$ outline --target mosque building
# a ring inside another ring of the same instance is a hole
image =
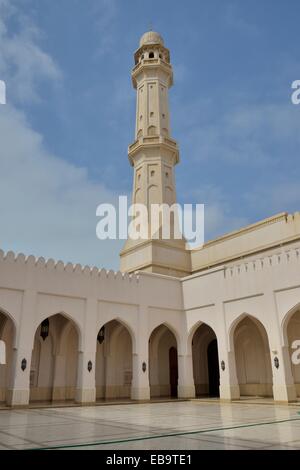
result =
[[[277,402],[291,402],[300,397],[300,364],[292,360],[296,341],[300,339],[300,214],[281,213],[207,242],[198,249],[190,249],[184,239],[164,239],[160,237],[136,240],[127,239],[120,255],[120,271],[116,272],[31,256],[0,251],[0,341],[0,403],[15,407],[37,402],[66,401],[88,404],[101,400],[116,399],[148,400],[155,397],[189,398],[211,396],[226,400],[237,400],[241,397],[271,397]],[[164,203],[170,206],[176,202],[175,167],[179,162],[179,148],[171,134],[168,94],[174,80],[169,51],[158,33],[150,31],[144,34],[135,53],[132,81],[136,94],[135,141],[129,146],[129,160],[133,170],[133,202],[147,206]]]

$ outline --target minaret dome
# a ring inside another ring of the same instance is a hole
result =
[[[158,33],[153,31],[149,31],[145,33],[144,33],[140,40],[140,47],[151,44],[159,44],[163,46],[164,44],[164,42],[162,36]]]

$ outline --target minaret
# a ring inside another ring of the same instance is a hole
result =
[[[151,214],[151,205],[164,203],[170,206],[176,202],[175,178],[174,167],[179,161],[179,153],[177,143],[170,137],[170,120],[168,98],[168,92],[173,83],[173,71],[170,62],[170,54],[161,36],[152,30],[142,36],[138,50],[134,53],[135,65],[132,71],[132,83],[137,92],[135,140],[129,147],[128,155],[130,162],[134,169],[133,195],[132,202],[145,205]],[[185,239],[174,239],[165,240],[160,237],[159,239],[137,240],[128,239],[121,253],[121,271],[130,272],[141,270],[181,277],[190,273],[190,256],[185,247]]]

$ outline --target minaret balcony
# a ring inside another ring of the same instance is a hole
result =
[[[164,72],[169,76],[169,86],[170,88],[173,84],[173,75],[172,66],[163,60],[159,58],[155,58],[151,59],[144,59],[139,62],[132,70],[132,81],[134,88],[137,88],[137,76],[138,76],[143,72],[149,71],[150,70],[154,70],[158,68]]]
[[[161,154],[166,152],[171,153],[174,157],[174,164],[177,164],[179,161],[179,151],[178,146],[176,141],[169,137],[157,135],[158,136],[142,136],[134,142],[128,147],[128,157],[130,162],[133,167],[135,162],[133,160],[136,155],[146,150],[157,150],[157,152]]]

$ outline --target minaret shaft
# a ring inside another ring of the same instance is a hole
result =
[[[148,210],[148,222],[151,227],[151,207],[155,204],[166,204],[171,207],[176,201],[176,196],[174,166],[179,162],[179,153],[177,143],[170,136],[170,118],[168,98],[168,91],[173,83],[173,72],[171,64],[169,51],[164,47],[162,38],[156,33],[150,31],[142,37],[139,48],[135,54],[135,66],[132,71],[132,81],[137,94],[136,105],[136,116],[135,141],[129,147],[128,157],[134,169],[134,176],[132,202],[136,204],[143,204]],[[190,270],[190,259],[185,247],[185,239],[175,239],[171,237],[167,240],[161,238],[157,239],[137,240],[128,239],[121,253],[121,270],[130,272],[143,269],[148,271],[181,276],[188,274]],[[174,228],[172,223],[171,234]]]

